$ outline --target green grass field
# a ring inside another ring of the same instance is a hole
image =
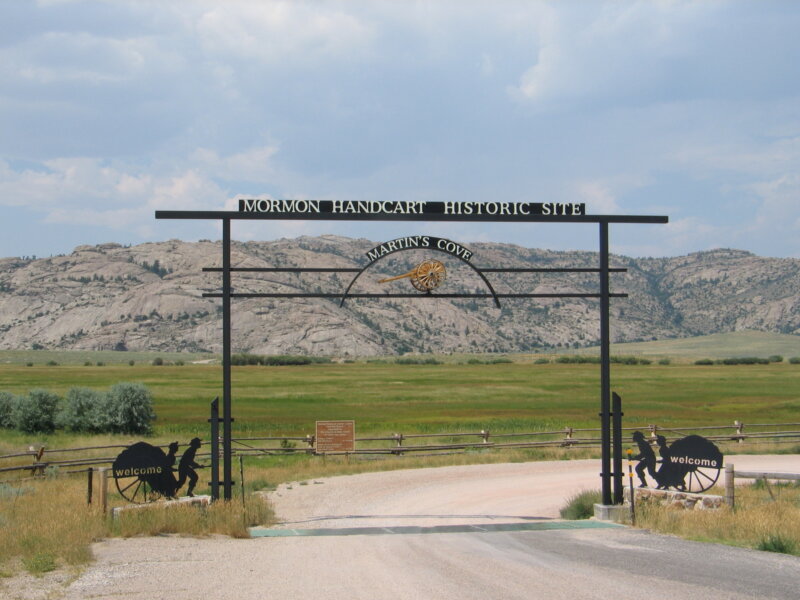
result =
[[[559,429],[565,426],[596,427],[599,398],[599,366],[591,364],[464,364],[410,365],[356,363],[277,367],[233,367],[233,410],[235,435],[291,435],[312,433],[316,419],[356,419],[358,433],[407,433],[489,429],[494,432]],[[784,364],[733,366],[658,365],[612,366],[612,389],[622,395],[626,426],[729,424],[736,420],[752,423],[797,421],[800,414],[800,365]],[[217,365],[153,366],[33,366],[1,365],[0,389],[20,394],[34,388],[44,388],[63,395],[71,386],[105,389],[122,380],[146,384],[153,393],[157,415],[156,436],[205,432],[210,400],[221,393],[221,368]]]

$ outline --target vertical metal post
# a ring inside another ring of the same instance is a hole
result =
[[[601,394],[600,411],[601,433],[601,472],[602,502],[606,505],[612,505],[610,462],[611,439],[610,422],[610,354],[609,279],[609,255],[608,222],[603,220],[599,223],[600,243],[600,328],[601,362]]]
[[[232,419],[231,408],[231,287],[231,220],[223,217],[222,221],[223,233],[223,284],[222,288],[223,312],[223,494],[225,500],[230,500],[232,496],[232,472],[231,423]]]
[[[99,483],[99,501],[103,515],[107,513],[108,503],[108,467],[100,467],[98,470],[100,476]]]
[[[612,439],[613,443],[612,466],[614,504],[622,504],[624,491],[622,465],[622,416],[621,397],[616,393],[612,393]]]
[[[87,504],[90,505],[92,504],[93,487],[93,475],[94,471],[92,467],[89,467],[87,471]]]
[[[241,488],[242,504],[244,508],[246,505],[246,501],[245,484],[244,475],[243,458],[244,458],[240,453],[239,458],[240,478],[241,484]]]
[[[636,522],[635,515],[635,495],[633,479],[632,456],[632,451],[630,448],[627,450],[628,466],[629,487],[630,495],[630,510],[631,524],[635,526]]]
[[[211,403],[211,416],[209,420],[211,433],[211,498],[212,502],[219,500],[219,398],[217,397]]]

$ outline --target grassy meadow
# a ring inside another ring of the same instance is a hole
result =
[[[355,419],[358,433],[415,433],[488,429],[493,432],[559,429],[565,427],[596,427],[599,396],[599,366],[591,364],[537,364],[523,363],[406,365],[359,363],[275,367],[233,367],[233,410],[235,435],[296,435],[312,433],[316,419]],[[784,362],[766,365],[613,365],[611,388],[622,396],[626,426],[731,424],[734,420],[752,423],[796,421],[800,412],[800,366]],[[132,366],[120,365],[0,366],[0,390],[22,394],[39,387],[64,395],[70,387],[83,386],[103,390],[120,381],[142,382],[152,391],[157,416],[155,438],[205,433],[210,400],[221,393],[221,368],[217,365],[152,366],[144,364]],[[0,432],[0,440],[17,443],[50,442],[46,437]],[[56,432],[56,439],[70,435]]]

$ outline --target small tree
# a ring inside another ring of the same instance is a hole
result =
[[[15,428],[28,433],[40,432],[45,433],[52,433],[55,429],[55,420],[57,408],[60,400],[59,396],[45,390],[31,390],[27,396],[19,397],[12,410],[12,420]]]
[[[87,388],[71,388],[67,394],[61,410],[58,415],[57,424],[65,429],[76,432],[103,432],[109,429],[107,404],[109,399],[106,394]]]
[[[17,397],[10,393],[3,390],[0,394],[0,428],[11,428],[14,426],[12,412],[17,401]]]
[[[152,421],[157,417],[152,407],[152,396],[145,385],[134,383],[120,383],[115,385],[110,389],[106,406],[106,416],[110,431],[120,433],[148,434],[152,432]]]

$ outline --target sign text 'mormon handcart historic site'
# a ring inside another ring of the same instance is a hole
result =
[[[400,214],[432,215],[497,216],[522,217],[534,215],[551,216],[585,216],[585,203],[540,203],[495,201],[481,202],[465,201],[461,202],[401,201],[316,200],[308,199],[239,199],[239,211],[248,213],[299,214],[381,215]]]

